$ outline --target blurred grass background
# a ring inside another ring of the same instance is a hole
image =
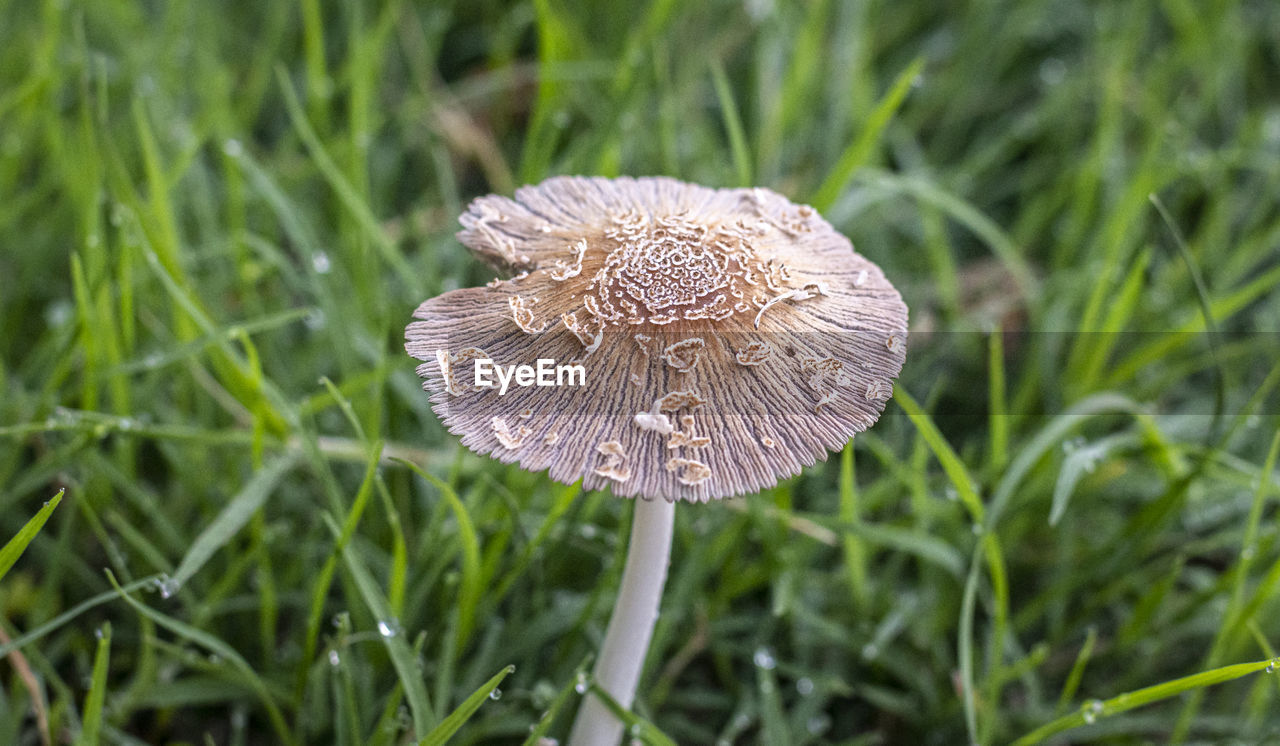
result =
[[[410,311],[424,297],[491,277],[452,237],[467,199],[560,173],[669,175],[714,186],[763,185],[816,206],[899,285],[912,310],[912,350],[887,416],[845,453],[756,498],[679,509],[672,572],[631,731],[641,742],[842,744],[1067,743],[1280,741],[1280,675],[1263,675],[1280,642],[1280,520],[1275,483],[1280,345],[1280,6],[1270,2],[710,2],[561,2],[159,3],[0,0],[0,535],[16,562],[0,582],[0,742],[291,744],[513,743],[566,734],[587,660],[603,635],[624,552],[630,505],[465,453],[432,416],[401,344]]]

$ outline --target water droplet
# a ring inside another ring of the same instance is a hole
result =
[[[396,636],[400,631],[398,623],[392,618],[387,620],[379,620],[377,626],[379,634],[385,638],[391,638]]]
[[[818,735],[828,730],[831,724],[831,718],[824,714],[819,714],[811,717],[806,721],[806,730],[813,735]]]
[[[498,688],[494,688],[489,694],[489,699],[496,701],[502,698],[502,691]]]
[[[328,653],[328,660],[331,666],[336,667],[340,665],[341,661],[340,655],[336,649],[331,649]]]
[[[1104,704],[1099,700],[1094,699],[1085,703],[1082,708],[1082,716],[1086,723],[1090,724],[1094,723],[1099,715],[1103,712]]]
[[[643,727],[638,723],[633,723],[628,730],[628,734],[632,736],[637,736],[641,735],[643,731]]]
[[[306,314],[303,319],[304,324],[310,331],[317,331],[325,327],[326,321],[325,313],[320,309],[314,309]]]
[[[878,657],[879,651],[878,646],[874,643],[866,643],[861,649],[861,654],[864,659],[870,661]]]
[[[244,150],[241,142],[233,137],[225,141],[222,149],[224,154],[233,158],[238,158],[243,155]]]
[[[592,539],[597,536],[598,530],[596,526],[592,524],[583,524],[579,531],[581,536],[586,539]]]
[[[1254,544],[1250,544],[1242,548],[1240,555],[1241,559],[1246,561],[1251,560],[1254,558],[1256,551]]]
[[[160,366],[163,360],[162,356],[157,352],[152,352],[145,356],[143,360],[143,366],[148,369],[154,369]]]
[[[768,648],[762,647],[756,650],[753,656],[754,664],[758,667],[765,670],[773,670],[776,666],[776,661],[771,651]]]
[[[795,682],[795,686],[798,693],[803,696],[808,696],[815,690],[814,682],[809,677],[802,677]]]
[[[312,264],[314,271],[318,274],[326,274],[330,272],[332,267],[331,260],[325,252],[316,252],[312,259]]]
[[[72,320],[74,313],[74,309],[71,303],[64,300],[60,300],[49,304],[46,309],[44,315],[46,323],[49,327],[61,327]]]
[[[573,689],[579,694],[584,694],[588,691],[589,685],[589,681],[586,673],[578,673],[576,682]]]
[[[1067,66],[1060,58],[1048,58],[1041,63],[1038,72],[1041,82],[1048,86],[1054,86],[1060,83],[1065,79],[1067,71]]]
[[[105,637],[105,631],[101,628],[96,628],[94,634],[96,639],[101,640]]]
[[[162,576],[157,582],[156,587],[163,599],[168,599],[175,595],[181,588],[181,582],[173,578],[166,576]]]
[[[1277,669],[1277,660],[1272,660],[1268,665],[1265,670],[1266,673],[1274,673]]]

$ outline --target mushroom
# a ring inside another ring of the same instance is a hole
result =
[[[713,189],[664,178],[557,177],[517,190],[513,199],[492,195],[476,199],[462,216],[461,242],[513,277],[442,294],[419,305],[406,331],[406,352],[423,362],[417,369],[439,418],[468,448],[566,483],[582,480],[584,489],[610,488],[617,496],[638,497],[621,589],[594,672],[596,682],[625,708],[631,705],[665,580],[676,500],[702,502],[761,491],[821,460],[874,423],[883,410],[906,355],[907,308],[884,274],[813,210],[765,189]],[[622,725],[595,696],[585,698],[570,743],[618,743]],[[517,382],[503,389],[481,384],[481,363]],[[580,384],[558,373],[575,365],[583,371]],[[550,361],[557,375],[541,375]],[[526,372],[536,366],[536,383]]]

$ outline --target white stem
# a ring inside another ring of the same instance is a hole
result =
[[[669,562],[675,505],[662,499],[647,500],[636,498],[632,531],[620,588],[602,646],[593,671],[593,681],[626,709],[631,707],[658,613]],[[623,724],[597,697],[589,694],[581,704],[567,746],[613,746],[621,741]]]

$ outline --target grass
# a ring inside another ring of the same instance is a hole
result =
[[[0,742],[303,744],[512,743],[565,735],[608,616],[625,550],[630,505],[471,455],[438,425],[400,344],[410,310],[425,297],[491,277],[452,237],[467,199],[559,173],[665,174],[712,185],[760,184],[816,205],[901,287],[912,312],[911,354],[885,418],[842,455],[750,500],[679,509],[670,582],[631,725],[644,743],[1116,743],[1280,740],[1280,676],[1267,674],[1280,642],[1280,434],[1280,106],[1275,3],[1078,4],[1053,0],[941,10],[933,3],[582,3],[277,3],[0,2],[0,542],[0,656]]]

